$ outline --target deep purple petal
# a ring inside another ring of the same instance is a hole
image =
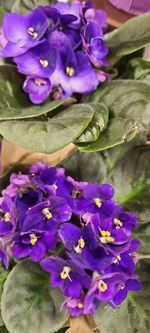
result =
[[[133,278],[134,279],[130,279],[126,282],[126,286],[128,290],[129,291],[138,291],[142,289],[142,285],[141,284],[138,280]]]
[[[127,293],[128,293],[126,286],[125,288],[121,289],[115,296],[113,300],[116,305],[120,305],[125,299],[127,297]]]
[[[37,243],[32,247],[31,252],[31,257],[32,261],[37,262],[41,260],[45,254],[46,250],[46,248],[44,244],[43,245],[41,241],[37,241]]]

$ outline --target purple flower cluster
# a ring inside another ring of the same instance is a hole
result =
[[[50,283],[52,287],[59,287],[67,299],[61,308],[67,307],[72,316],[77,316],[81,314],[93,314],[100,302],[106,302],[116,308],[127,296],[128,292],[140,290],[141,286],[135,273],[135,266],[137,259],[135,252],[140,245],[140,241],[132,237],[132,232],[137,223],[135,215],[126,211],[113,200],[114,191],[111,185],[107,184],[101,185],[77,181],[70,177],[65,175],[64,169],[51,167],[40,162],[31,167],[28,175],[16,174],[11,175],[9,186],[3,191],[0,200],[0,258],[7,269],[9,262],[9,258],[16,259],[30,258],[33,262],[40,262],[41,267],[51,275]]]
[[[63,2],[50,6],[40,6],[25,17],[18,14],[13,13],[5,15],[0,35],[0,43],[3,48],[0,55],[4,58],[12,58],[17,67],[18,71],[26,76],[23,88],[25,92],[29,94],[29,97],[32,102],[37,104],[43,102],[50,96],[54,99],[70,97],[74,93],[87,94],[94,90],[100,82],[106,81],[108,77],[100,68],[107,65],[106,57],[108,50],[103,40],[103,32],[106,26],[106,13],[100,10],[96,10],[93,6],[90,1],[81,2],[76,0],[70,5]]]

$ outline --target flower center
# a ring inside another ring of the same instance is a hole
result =
[[[34,31],[34,28],[32,27],[31,26],[28,30],[29,35],[33,37],[33,39],[36,39],[38,37],[38,33]]]
[[[47,68],[49,64],[49,62],[45,59],[40,59],[40,64],[45,68]]]
[[[58,188],[59,187],[55,184],[53,184],[52,186],[56,191]]]
[[[99,198],[95,198],[97,199],[94,199],[94,201],[97,207],[100,208],[102,205],[101,200]]]
[[[98,284],[98,288],[101,292],[105,292],[108,288],[107,282],[106,284],[103,280],[100,280]]]
[[[44,208],[42,211],[42,212],[48,220],[52,218],[52,215],[48,208]]]
[[[114,261],[112,262],[116,264],[121,260],[121,259],[120,255],[118,255]]]
[[[82,250],[85,246],[85,242],[83,238],[81,237],[78,241],[78,245],[74,248],[75,252],[79,254],[82,253]]]
[[[75,72],[75,70],[71,67],[66,67],[66,71],[67,75],[71,77],[74,76]]]
[[[104,244],[112,242],[114,242],[114,238],[112,237],[110,232],[108,231],[106,231],[102,230],[101,232],[100,241]]]
[[[78,307],[79,309],[83,308],[83,304],[82,303],[78,303]]]
[[[33,247],[36,243],[38,239],[35,234],[30,234],[30,239],[31,237],[30,243]]]
[[[8,212],[6,212],[4,216],[5,223],[6,222],[10,222],[10,213]]]
[[[119,288],[124,289],[125,288],[125,284],[121,284],[121,287]]]
[[[41,81],[36,79],[35,82],[36,85],[41,86],[42,85]]]
[[[64,266],[63,269],[63,270],[60,274],[61,279],[65,280],[65,279],[69,278],[69,274],[71,270],[72,269],[68,266]]]
[[[115,218],[114,220],[115,226],[116,224],[116,229],[120,229],[123,225],[122,221],[118,220],[120,219]]]

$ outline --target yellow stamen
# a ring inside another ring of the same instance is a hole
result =
[[[40,59],[40,64],[45,68],[47,68],[49,64],[49,62],[48,61],[44,59]]]
[[[29,35],[30,35],[34,38],[32,39],[36,39],[38,37],[38,33],[34,31],[34,28],[32,27],[31,26],[28,30]]]
[[[115,218],[114,220],[115,226],[116,224],[116,229],[120,229],[123,225],[122,221],[118,220],[120,219]]]
[[[10,222],[10,213],[8,212],[6,212],[4,216],[5,223],[6,222]]]
[[[42,211],[42,212],[45,216],[47,219],[51,219],[52,217],[52,215],[48,208],[44,208]]]
[[[72,269],[68,266],[64,266],[63,269],[63,270],[60,274],[61,279],[64,279],[62,280],[69,278],[69,274],[71,270]]]
[[[99,198],[95,198],[97,199],[94,199],[94,201],[97,207],[100,208],[102,205],[101,200]]]
[[[83,308],[83,304],[82,303],[78,303],[78,307],[79,309]]]
[[[112,236],[111,238],[111,233],[108,231],[102,230],[101,232],[100,241],[104,244],[111,242],[114,242],[114,238]]]
[[[121,259],[122,258],[118,255],[114,261],[112,262],[116,264],[121,260]]]
[[[85,246],[85,242],[83,238],[81,237],[78,241],[78,245],[74,248],[75,252],[79,254],[82,253],[82,250]]]
[[[41,86],[43,84],[38,80],[36,78],[35,83],[36,85]]]
[[[66,67],[66,71],[67,75],[71,76],[70,77],[74,76],[75,72],[73,68],[71,67]]]
[[[122,284],[120,288],[123,289],[125,288],[125,284]]]
[[[98,284],[98,288],[101,292],[105,292],[108,288],[107,283],[106,283],[102,280],[100,280]]]
[[[55,184],[53,184],[52,186],[56,191],[58,188],[59,187]]]
[[[101,232],[101,236],[105,237],[108,236],[109,237],[111,235],[109,231],[106,231],[102,230]]]
[[[30,239],[31,246],[32,244],[34,246],[36,243],[38,239],[35,234],[30,234],[31,241]]]

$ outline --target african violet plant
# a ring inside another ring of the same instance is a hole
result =
[[[125,211],[121,206],[114,201],[114,188],[110,185],[75,181],[71,176],[65,176],[64,169],[60,168],[49,167],[42,163],[37,163],[31,167],[27,174],[17,173],[11,173],[10,183],[3,191],[0,200],[0,237],[1,242],[0,259],[6,269],[14,267],[8,276],[3,289],[1,306],[2,318],[9,332],[18,332],[23,329],[27,331],[26,321],[22,318],[19,325],[17,317],[27,316],[29,331],[33,331],[32,324],[34,316],[32,311],[28,313],[28,307],[35,306],[36,316],[34,329],[40,332],[40,327],[43,332],[53,332],[68,320],[66,308],[73,317],[82,314],[94,314],[101,302],[109,303],[114,308],[120,305],[131,291],[139,291],[142,287],[135,272],[135,266],[137,259],[136,251],[140,245],[140,241],[132,237],[132,233],[137,223],[136,215]],[[55,288],[53,299],[57,312],[61,311],[57,318],[51,318],[50,310],[51,304],[51,288]],[[49,275],[44,274],[44,271],[48,272],[51,276],[49,290]],[[11,305],[17,307],[14,314]],[[14,280],[17,286],[11,286]],[[18,295],[23,287],[23,294]],[[31,303],[34,296],[35,304]],[[14,264],[19,260],[20,264]],[[42,314],[38,315],[39,309]]]
[[[1,2],[1,31],[0,35],[1,51],[0,80],[0,133],[2,137],[30,151],[49,153],[56,152],[73,142],[78,151],[69,159],[63,163],[66,173],[62,167],[54,168],[41,163],[36,164],[26,171],[13,172],[1,177],[0,220],[0,271],[1,305],[0,332],[19,333],[33,332],[53,333],[62,328],[63,333],[70,324],[69,315],[79,318],[79,314],[92,315],[101,333],[148,333],[150,328],[149,303],[150,295],[149,272],[150,274],[149,229],[150,196],[149,189],[150,182],[149,163],[150,154],[149,143],[149,134],[150,114],[149,109],[150,87],[150,63],[143,59],[143,48],[150,43],[150,14],[134,18],[115,31],[107,33],[106,13],[96,10],[90,2],[73,1],[69,4],[44,0],[6,0]]]
[[[98,151],[129,141],[142,132],[147,131],[149,122],[149,118],[147,114],[147,106],[149,102],[149,86],[147,82],[139,81],[134,78],[123,77],[120,64],[122,57],[126,59],[128,54],[134,53],[150,43],[149,27],[150,23],[149,14],[134,18],[112,33],[106,33],[106,13],[96,10],[90,2],[82,2],[74,1],[70,4],[56,3],[50,6],[48,1],[43,1],[43,5],[38,1],[22,1],[6,1],[1,10],[1,17],[3,17],[4,11],[12,9],[14,13],[7,13],[2,20],[1,36],[0,40],[2,45],[1,54],[2,64],[0,68],[0,77],[1,83],[0,134],[8,140],[28,150],[47,153],[53,153],[73,142],[80,151]],[[116,68],[111,68],[114,63]],[[133,112],[135,102],[136,108]]]

